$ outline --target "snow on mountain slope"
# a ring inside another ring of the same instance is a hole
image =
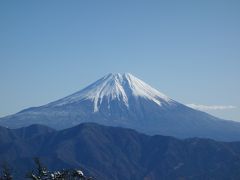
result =
[[[66,104],[69,104],[82,101],[87,99],[93,101],[94,105],[94,112],[99,111],[99,107],[102,103],[105,98],[107,99],[108,105],[112,100],[116,99],[123,102],[126,107],[129,107],[129,97],[132,96],[136,98],[141,97],[152,101],[161,106],[162,102],[169,103],[173,103],[174,101],[142,81],[129,73],[125,73],[122,75],[118,73],[116,74],[109,74],[105,76],[89,86],[82,90],[74,94],[64,98],[60,100],[49,104],[49,106],[62,106]]]

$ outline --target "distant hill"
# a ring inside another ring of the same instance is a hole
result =
[[[33,167],[32,157],[40,157],[43,163],[51,169],[72,168],[80,168],[98,180],[172,180],[177,179],[210,180],[233,180],[240,179],[240,142],[218,142],[213,140],[196,138],[181,140],[171,137],[157,135],[153,136],[144,135],[133,130],[121,128],[104,126],[91,123],[83,124],[67,129],[57,131],[41,125],[34,125],[24,128],[12,130],[0,126],[0,163],[8,162],[14,171],[15,175],[20,174],[24,177],[24,173]]]

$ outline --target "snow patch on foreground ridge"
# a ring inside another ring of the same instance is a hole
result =
[[[175,102],[168,97],[136,77],[129,73],[119,74],[121,73],[113,74],[112,73],[107,75],[80,91],[64,98],[58,101],[48,104],[52,106],[61,106],[67,104],[78,102],[89,99],[94,102],[94,112],[98,111],[101,104],[102,104],[103,100],[107,100],[108,104],[113,100],[123,101],[126,107],[130,107],[128,101],[130,97],[139,98],[137,97],[142,97],[149,100],[154,101],[157,105],[161,106],[163,102],[168,103]]]

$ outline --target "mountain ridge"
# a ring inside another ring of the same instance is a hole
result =
[[[3,127],[4,131],[0,131],[0,163],[7,162],[11,167],[15,176],[20,177],[24,177],[24,173],[33,168],[32,157],[39,157],[45,166],[52,170],[65,168],[80,168],[96,179],[113,180],[118,180],[122,179],[131,180],[133,179],[138,180],[147,179],[156,180],[161,179],[165,180],[178,179],[204,179],[208,180],[213,179],[223,180],[227,179],[234,180],[240,178],[240,142],[219,142],[209,139],[194,138],[182,140],[171,137],[158,135],[150,136],[140,133],[130,129],[115,127],[105,126],[94,123],[84,123],[68,129],[49,132],[45,130],[47,127],[40,125],[29,126],[24,130],[30,132],[36,128],[40,130],[38,135],[31,134],[28,136],[19,136],[19,129],[8,129]]]

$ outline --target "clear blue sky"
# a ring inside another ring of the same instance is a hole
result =
[[[212,105],[235,106],[236,108],[217,110],[207,110],[213,114],[228,119],[240,120],[240,4],[240,0],[204,0],[198,1],[188,0],[164,0],[122,0],[118,1],[112,0],[107,1],[101,0],[43,0],[39,1],[29,0],[0,0],[0,116],[4,116],[28,107],[42,105],[70,94],[81,89],[109,72],[129,72],[138,77],[172,98],[186,104],[192,103],[211,107]]]

